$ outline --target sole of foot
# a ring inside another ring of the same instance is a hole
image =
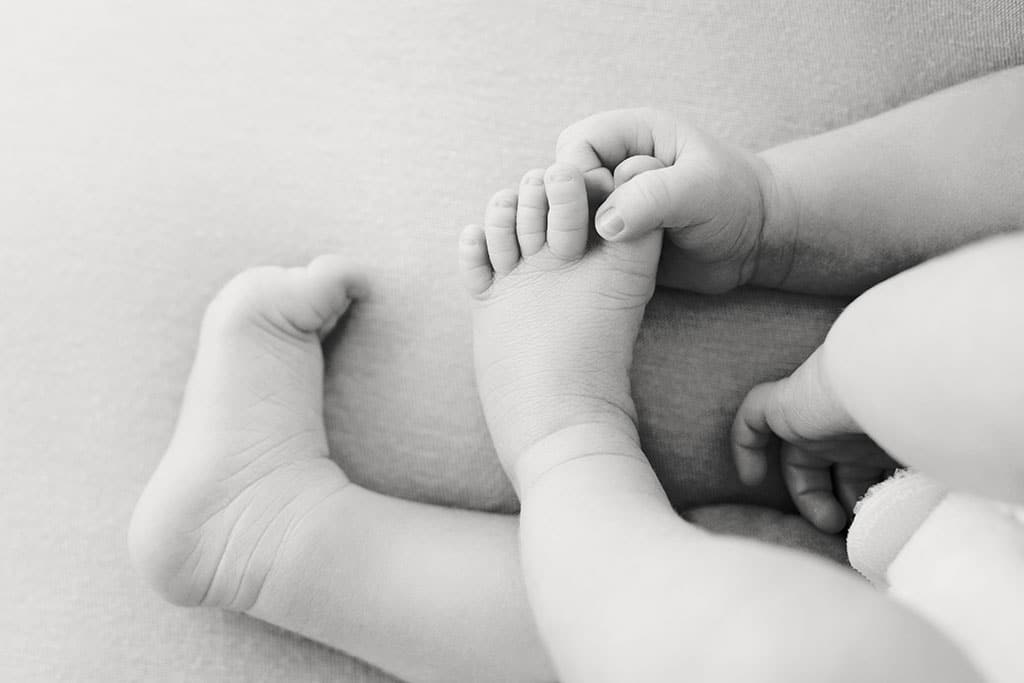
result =
[[[606,242],[592,229],[587,195],[581,173],[570,165],[560,164],[527,172],[517,190],[499,191],[488,204],[483,226],[471,225],[462,231],[459,242],[460,264],[464,285],[473,300],[475,360],[479,393],[498,454],[508,470],[510,461],[545,436],[572,424],[609,419],[635,421],[635,411],[630,395],[629,374],[634,344],[647,302],[653,294],[662,238],[660,230],[630,242]]]

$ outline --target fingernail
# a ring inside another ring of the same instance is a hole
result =
[[[558,172],[549,174],[548,178],[548,182],[556,183],[569,182],[574,179],[572,175],[565,173],[556,173]]]
[[[596,228],[601,235],[606,238],[614,237],[624,229],[624,222],[612,206],[603,211],[596,217]]]

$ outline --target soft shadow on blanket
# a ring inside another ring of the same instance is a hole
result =
[[[848,564],[844,535],[833,535],[823,533],[799,516],[757,506],[735,505],[716,505],[697,508],[684,512],[682,517],[715,533],[755,538],[766,542],[807,551],[835,561],[844,565]]]

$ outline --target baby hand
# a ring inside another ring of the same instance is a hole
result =
[[[779,454],[785,484],[799,512],[821,531],[837,532],[842,530],[852,516],[853,506],[865,492],[898,465],[865,434],[849,414],[831,387],[822,367],[822,347],[818,348],[793,374],[780,380],[754,386],[742,403],[733,422],[731,442],[735,463],[741,480],[748,485],[758,484],[765,477],[770,446],[776,437],[782,442]]]
[[[600,113],[570,126],[560,135],[556,152],[558,161],[568,163],[583,171],[591,203],[601,203],[596,213],[596,231],[608,241],[628,241],[658,229],[666,229],[668,240],[659,274],[659,284],[706,293],[721,293],[749,282],[755,273],[766,220],[765,198],[775,185],[768,165],[755,155],[724,143],[660,110],[634,109]]]

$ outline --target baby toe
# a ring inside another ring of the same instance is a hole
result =
[[[520,256],[516,233],[516,220],[517,194],[511,190],[502,190],[495,194],[487,206],[484,225],[484,232],[486,239],[486,246],[494,271],[499,274],[506,274],[512,271],[519,262]]]
[[[471,295],[477,296],[485,292],[491,285],[494,273],[488,253],[487,244],[483,228],[477,225],[469,225],[462,230],[459,239],[459,259],[460,271],[464,286]]]
[[[582,175],[576,168],[567,164],[559,163],[548,168],[545,177],[545,188],[548,205],[547,230],[546,238],[550,250],[553,255],[566,260],[574,260],[580,258],[586,250],[588,235],[589,209],[586,192]]]
[[[266,266],[249,269],[233,278],[221,291],[209,305],[203,326],[221,333],[244,331],[250,335],[272,328],[303,340],[311,333],[320,333],[334,325],[348,307],[356,293],[366,289],[362,277],[352,271],[343,259],[334,255],[317,258],[309,266],[289,268]]]
[[[301,269],[300,278],[296,286],[296,327],[305,324],[305,329],[317,332],[321,338],[330,333],[337,324],[342,315],[347,311],[353,299],[360,298],[366,294],[368,286],[362,273],[354,269],[344,257],[336,254],[329,254],[315,258],[305,269]]]
[[[548,205],[544,182],[544,169],[535,169],[526,173],[521,181],[516,216],[516,230],[520,251],[524,258],[534,255],[542,249],[546,241]]]

